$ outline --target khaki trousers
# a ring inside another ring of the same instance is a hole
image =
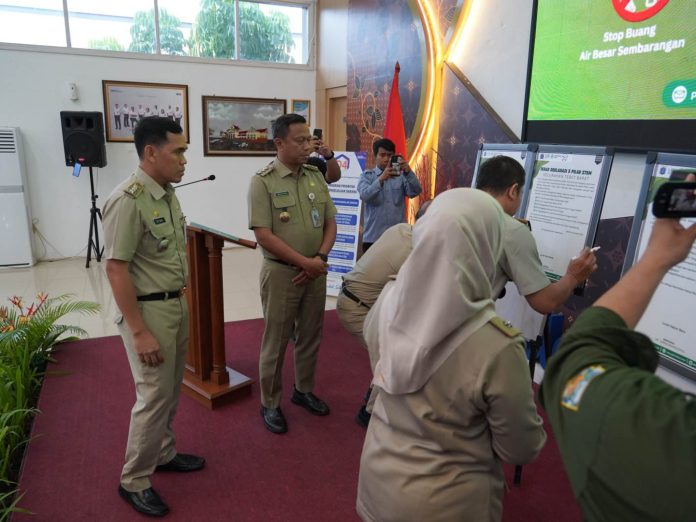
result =
[[[188,309],[186,296],[164,301],[138,302],[146,326],[159,343],[164,362],[155,367],[144,365],[133,349],[133,335],[122,317],[117,322],[125,347],[135,386],[136,400],[132,410],[125,461],[121,477],[121,485],[128,491],[141,491],[150,487],[150,477],[157,465],[166,463],[176,456],[175,439],[172,424],[176,412],[185,364],[189,336]]]
[[[363,327],[365,319],[370,310],[364,306],[359,304],[347,297],[341,292],[337,298],[336,309],[339,320],[344,328],[360,342],[362,346],[367,349],[370,360],[370,364],[373,374],[377,362],[379,358],[379,354],[374,350],[371,351],[366,342],[363,335]],[[372,413],[373,407],[378,395],[378,389],[372,386],[368,394],[365,407],[368,412]]]
[[[326,295],[326,277],[322,276],[302,286],[295,286],[291,280],[299,273],[295,268],[279,263],[264,258],[260,274],[261,297],[265,326],[260,353],[259,376],[262,406],[269,408],[276,408],[280,406],[282,387],[282,370],[285,353],[292,331],[296,334],[294,353],[295,387],[302,393],[312,392],[314,385],[314,377],[319,347],[321,342]]]

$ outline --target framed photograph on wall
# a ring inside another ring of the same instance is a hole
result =
[[[186,85],[134,82],[122,81],[103,80],[104,113],[106,125],[106,140],[110,142],[132,142],[134,128],[138,121],[144,117],[157,115],[170,118],[180,124],[183,129],[187,143],[189,143],[188,89]]]
[[[306,118],[307,125],[311,127],[311,104],[310,100],[292,99],[291,102],[291,113],[298,114]]]
[[[286,100],[272,99],[210,96],[202,96],[203,108],[204,156],[254,156],[275,155],[276,151],[273,143],[272,124],[280,116],[286,113]]]

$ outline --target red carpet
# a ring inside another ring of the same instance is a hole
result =
[[[289,402],[293,381],[291,348],[286,359],[283,406],[290,432],[282,437],[266,431],[260,419],[258,385],[253,386],[251,396],[212,412],[183,395],[175,423],[179,451],[201,454],[207,458],[207,468],[195,474],[155,474],[152,484],[172,508],[167,520],[304,521],[358,521],[354,508],[359,460],[364,432],[353,420],[368,382],[369,366],[367,354],[340,326],[334,312],[327,312],[315,393],[327,401],[332,411],[328,417],[316,417]],[[35,516],[15,515],[14,521],[114,521],[145,520],[117,496],[118,477],[122,466],[130,412],[134,398],[133,386],[120,338],[109,337],[64,344],[50,369],[55,373],[46,378],[39,402],[40,413],[33,426],[33,437],[24,464],[19,488],[26,493],[19,505],[34,512]],[[581,520],[553,441],[549,441],[538,461],[524,468],[523,487],[513,487],[505,497],[504,521],[572,521]],[[257,380],[258,349],[262,330],[262,320],[250,320],[225,325],[228,365]]]

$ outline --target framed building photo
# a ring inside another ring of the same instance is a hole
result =
[[[307,125],[311,127],[311,104],[310,100],[291,99],[291,112],[302,116],[306,119]]]
[[[211,96],[202,96],[203,108],[204,156],[234,156],[241,155],[252,156],[275,155],[275,147],[273,143],[272,124],[280,116],[286,113],[286,100]]]
[[[183,129],[187,143],[189,143],[188,89],[186,85],[134,82],[103,80],[104,111],[106,126],[106,140],[110,142],[132,142],[135,125],[142,118],[155,115],[170,118],[180,124]]]

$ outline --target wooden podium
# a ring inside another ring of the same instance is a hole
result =
[[[253,380],[226,366],[225,353],[222,260],[222,246],[226,240],[250,248],[257,248],[255,242],[238,238],[192,222],[187,228],[187,252],[190,274],[187,294],[190,317],[189,321],[190,339],[182,387],[184,393],[210,409],[214,409],[250,393]]]

